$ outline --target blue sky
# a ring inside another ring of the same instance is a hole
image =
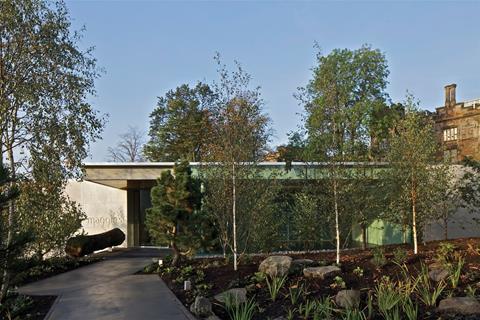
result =
[[[102,140],[92,145],[90,161],[102,161],[106,159],[107,150],[130,125],[148,131],[149,115],[155,106],[157,97],[180,84],[216,80],[216,67],[213,60],[214,52],[220,52],[225,63],[232,65],[233,60],[238,60],[253,77],[253,85],[261,85],[266,108],[272,119],[275,132],[272,145],[287,142],[286,133],[296,129],[300,122],[298,114],[302,110],[293,96],[299,86],[304,86],[311,77],[311,68],[315,62],[315,40],[320,45],[324,54],[335,48],[357,48],[366,43],[385,52],[390,68],[388,91],[393,101],[402,101],[407,89],[421,101],[422,107],[432,110],[443,103],[443,85],[457,83],[457,101],[480,98],[480,25],[478,21],[480,1],[461,2],[431,1],[413,2],[374,1],[370,2],[266,1],[66,1],[75,27],[87,26],[81,47],[95,46],[95,56],[105,73],[97,82],[97,96],[91,100],[97,109],[110,115]]]

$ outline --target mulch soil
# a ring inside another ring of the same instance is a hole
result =
[[[303,284],[307,289],[308,294],[302,300],[326,297],[334,297],[341,288],[333,286],[334,280],[329,278],[323,280],[317,279],[305,279],[301,272],[290,275],[276,302],[271,301],[265,282],[255,281],[252,277],[258,270],[258,266],[265,256],[255,256],[243,260],[236,273],[231,263],[227,263],[222,259],[198,259],[183,262],[178,266],[169,270],[164,267],[160,269],[160,275],[185,306],[189,307],[197,295],[201,294],[207,297],[211,297],[230,288],[241,287],[248,287],[248,297],[254,297],[259,306],[260,312],[256,313],[254,319],[273,319],[280,316],[285,316],[288,310],[298,308],[301,301],[292,307],[288,293],[288,288]],[[379,268],[371,262],[373,255],[372,250],[350,250],[342,252],[341,257],[342,278],[346,285],[346,289],[357,289],[361,291],[362,303],[361,307],[365,307],[368,294],[374,289],[377,281],[384,276],[388,276],[392,279],[399,279],[401,275],[401,268],[396,264],[392,262],[393,252],[399,247],[405,250],[408,254],[405,263],[411,275],[416,275],[421,269],[421,263],[428,265],[435,261],[435,252],[441,240],[418,246],[420,254],[414,255],[410,246],[402,245],[383,246],[388,263]],[[480,238],[469,238],[448,241],[456,246],[456,250],[464,256],[465,261],[459,286],[454,290],[447,287],[438,301],[450,294],[454,296],[466,296],[467,286],[477,289],[477,299],[480,292]],[[335,252],[324,252],[320,253],[288,254],[294,259],[311,259],[319,265],[332,265],[335,261]],[[428,308],[419,303],[419,319],[447,319],[435,312],[435,308]],[[214,313],[222,319],[229,319],[221,305],[214,304]],[[183,291],[183,280],[192,280],[192,291]],[[353,271],[357,266],[363,270],[363,276],[356,275]],[[480,317],[463,317],[456,316],[449,319],[480,319]],[[383,319],[378,314],[374,319]]]

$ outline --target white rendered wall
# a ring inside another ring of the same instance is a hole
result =
[[[71,199],[79,204],[87,215],[87,219],[82,222],[82,229],[88,234],[95,234],[104,232],[116,228],[120,228],[127,236],[127,191],[87,181],[78,182],[70,179],[66,186],[65,192]],[[127,246],[127,241],[123,242],[122,246]]]

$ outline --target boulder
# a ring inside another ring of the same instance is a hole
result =
[[[228,290],[214,296],[214,299],[224,304],[228,296],[231,296],[234,301],[238,304],[244,303],[247,301],[246,294],[247,292],[245,288],[233,288]]]
[[[347,309],[358,308],[360,304],[360,291],[358,290],[340,290],[335,297],[335,303],[340,307]]]
[[[480,315],[480,302],[472,297],[450,297],[452,298],[447,298],[440,301],[437,311],[443,313],[463,315]]]
[[[446,279],[449,275],[449,271],[444,269],[431,269],[428,274],[430,279],[436,282],[439,282]]]
[[[309,259],[297,259],[292,261],[290,271],[293,273],[300,273],[302,272],[304,268],[313,266],[315,263],[313,260]]]
[[[209,299],[206,298],[202,296],[197,296],[192,304],[190,308],[190,311],[194,314],[199,317],[206,317],[210,315],[212,315],[212,305]]]
[[[310,278],[315,278],[324,279],[327,277],[333,276],[341,273],[341,269],[339,267],[335,266],[325,266],[321,267],[309,267],[304,269],[303,272],[305,277]]]
[[[272,277],[282,277],[288,274],[292,262],[292,258],[288,256],[270,256],[261,262],[259,267],[259,271],[264,273]]]

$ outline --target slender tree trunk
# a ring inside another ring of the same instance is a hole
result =
[[[8,210],[7,227],[7,237],[6,246],[3,269],[2,281],[2,285],[0,289],[0,302],[3,301],[6,296],[10,282],[10,273],[9,269],[10,253],[10,249],[13,241],[14,215],[15,213],[14,200],[11,200],[9,206]],[[8,150],[9,162],[10,168],[12,181],[15,181],[15,171],[13,150],[10,146]]]
[[[365,250],[367,249],[367,227],[365,223],[361,223],[362,235],[362,249]]]
[[[170,245],[173,252],[173,256],[172,265],[175,266],[176,266],[178,262],[180,257],[180,253],[178,248],[176,244],[175,237],[177,231],[177,227],[173,227],[172,234],[173,234],[173,238],[170,242]]]
[[[237,271],[237,244],[236,223],[236,179],[235,166],[235,162],[233,162],[232,169],[232,194],[233,202],[232,206],[233,224],[233,245],[234,265],[234,270]]]
[[[333,183],[334,199],[335,219],[336,239],[336,263],[339,264],[340,262],[340,240],[339,221],[338,202],[337,187],[337,183],[336,176]]]
[[[418,252],[418,242],[417,235],[416,216],[417,215],[416,208],[416,196],[415,191],[412,191],[412,228],[414,247],[414,254],[417,254]]]
[[[448,218],[445,217],[444,220],[444,240],[448,240]]]

